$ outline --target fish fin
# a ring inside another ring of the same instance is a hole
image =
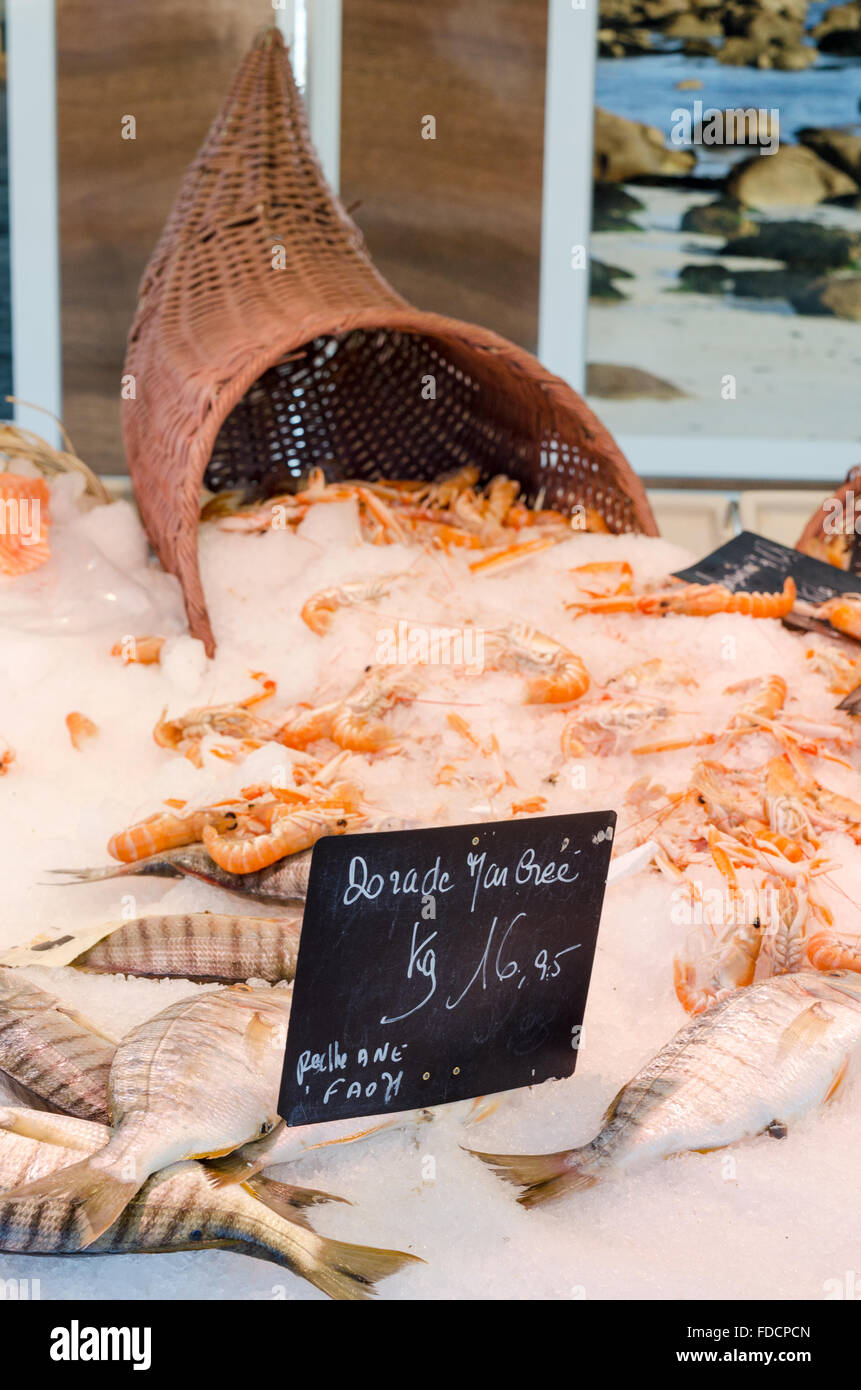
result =
[[[244,1037],[245,1046],[255,1066],[262,1070],[265,1062],[274,1047],[284,1040],[284,1024],[264,1017],[258,1012],[254,1012],[246,1027]]]
[[[304,1208],[332,1202],[352,1204],[342,1197],[319,1190],[294,1186],[260,1175],[256,1175],[241,1184],[250,1194],[258,1199],[273,1211],[289,1220],[304,1226],[310,1226]]]
[[[268,1134],[259,1139],[251,1141],[219,1157],[211,1154],[203,1164],[204,1174],[209,1185],[215,1189],[241,1182],[245,1182],[266,1167],[266,1156],[284,1128],[284,1121],[279,1121]]]
[[[819,1041],[823,1037],[834,1020],[833,1016],[821,1002],[817,1001],[797,1017],[783,1032],[778,1042],[777,1055],[779,1060],[785,1060],[790,1053],[799,1048],[805,1050]]]
[[[185,871],[173,864],[160,853],[126,863],[120,862],[99,868],[53,869],[45,870],[54,878],[49,882],[42,881],[44,886],[65,886],[72,883],[101,881],[129,875],[137,875],[173,878],[181,878],[185,876]]]
[[[583,1148],[538,1155],[505,1155],[484,1153],[467,1149],[466,1151],[491,1166],[499,1177],[525,1189],[518,1199],[523,1206],[531,1207],[569,1191],[583,1190],[600,1182],[601,1176],[589,1146]]]
[[[608,1106],[603,1116],[601,1124],[604,1129],[615,1117],[619,1104],[624,1093],[627,1088],[627,1083],[615,1095]]]
[[[824,1099],[824,1103],[828,1103],[836,1098],[846,1078],[849,1066],[850,1059],[848,1054],[843,1060],[835,1074],[834,1078]]]
[[[55,1006],[58,1012],[63,1014],[88,1032],[101,1038],[117,1048],[119,1040],[104,1031],[93,1023],[84,1015],[73,1009],[57,1002]]]
[[[479,1124],[492,1115],[504,1101],[498,1096],[490,1098],[483,1096],[475,1099],[464,1121],[465,1125]]]
[[[96,1241],[117,1219],[142,1185],[137,1180],[123,1181],[104,1169],[93,1168],[89,1159],[63,1168],[40,1179],[3,1193],[3,1202],[25,1200],[37,1197],[47,1204],[53,1201],[66,1208],[74,1208],[75,1230],[68,1233],[64,1253],[85,1249]]]
[[[400,1251],[350,1244],[317,1235],[300,1227],[296,1232],[298,1243],[304,1247],[305,1259],[298,1270],[302,1276],[333,1299],[343,1301],[367,1300],[375,1296],[377,1282],[412,1264],[425,1262],[416,1256]]]
[[[405,1112],[404,1116],[394,1116],[379,1123],[363,1129],[359,1129],[348,1135],[322,1141],[318,1144],[308,1144],[306,1148],[310,1151],[318,1148],[342,1145],[356,1142],[388,1129],[396,1128],[401,1129],[406,1128],[413,1123],[411,1112]]]

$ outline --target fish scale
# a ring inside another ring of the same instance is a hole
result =
[[[0,1070],[55,1108],[84,1119],[107,1120],[107,1078],[115,1050],[114,1045],[61,1007],[53,997],[33,984],[18,972],[0,967]]]
[[[184,915],[143,917],[130,921],[74,959],[74,966],[97,973],[118,973],[151,978],[178,977],[200,982],[260,979],[272,983],[294,979],[302,917],[298,912],[284,918],[252,918],[212,913],[196,913]]]

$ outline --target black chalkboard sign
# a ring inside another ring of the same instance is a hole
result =
[[[781,591],[785,579],[790,576],[795,580],[799,599],[811,604],[820,604],[837,593],[858,592],[861,586],[858,575],[834,567],[755,533],[744,531],[689,568],[676,572],[676,577],[693,583],[708,584],[717,582],[734,591],[774,593]]]
[[[614,811],[322,839],[314,847],[289,1026],[279,1112],[292,1125],[417,1108],[483,1095],[569,1075],[574,1071],[616,820]]]

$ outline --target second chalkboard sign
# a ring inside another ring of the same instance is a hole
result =
[[[331,838],[320,840],[314,849],[289,1028],[279,1110],[290,1125],[418,1108],[533,1084],[574,1071],[616,821],[614,811]]]
[[[705,584],[719,583],[733,591],[762,592],[780,592],[786,578],[790,576],[795,580],[799,599],[810,604],[820,605],[837,593],[857,592],[859,585],[858,575],[840,569],[752,532],[744,531],[695,564],[676,573],[675,577],[694,583]]]

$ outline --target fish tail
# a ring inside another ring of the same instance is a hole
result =
[[[524,1206],[530,1208],[570,1191],[581,1191],[601,1181],[602,1174],[591,1145],[583,1147],[550,1154],[530,1155],[504,1155],[465,1150],[492,1167],[498,1176],[524,1189],[518,1200]]]
[[[66,884],[81,882],[96,882],[130,875],[181,878],[188,872],[194,872],[186,866],[172,863],[164,854],[157,854],[142,859],[126,863],[120,862],[97,868],[55,869],[46,870],[53,877],[46,886],[62,886]]]
[[[341,1301],[358,1301],[374,1298],[377,1283],[413,1263],[424,1263],[420,1258],[405,1252],[350,1244],[326,1238],[295,1224],[295,1219],[291,1218],[291,1265],[309,1282],[333,1299]]]
[[[102,881],[136,872],[133,865],[118,865],[107,865],[101,868],[66,869],[60,868],[47,870],[54,878],[48,886],[63,886],[68,883]],[[65,876],[61,880],[60,875]]]
[[[276,1213],[297,1224],[304,1226],[309,1224],[305,1208],[332,1202],[349,1204],[346,1199],[320,1190],[298,1187],[259,1175],[251,1178],[243,1184],[249,1192]]]
[[[62,1168],[35,1181],[3,1193],[3,1201],[27,1201],[37,1197],[43,1205],[55,1205],[63,1211],[64,1253],[85,1249],[98,1239],[116,1220],[142,1185],[142,1181],[121,1179],[102,1168],[93,1168],[88,1157],[81,1162]]]

